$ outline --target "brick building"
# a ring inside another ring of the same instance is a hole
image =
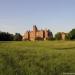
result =
[[[61,33],[60,31],[61,37],[62,40],[66,40],[66,36],[68,36],[68,33],[62,32]]]
[[[53,36],[52,32],[46,29],[44,30],[38,30],[35,24],[33,27],[33,30],[32,31],[28,31],[24,34],[23,39],[24,40],[28,40],[32,41],[37,40],[45,40],[53,38]]]

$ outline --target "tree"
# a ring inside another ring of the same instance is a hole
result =
[[[22,39],[22,37],[20,33],[15,33],[14,38],[15,41],[21,41]]]
[[[7,32],[0,32],[0,41],[13,41],[13,37],[14,38],[13,34],[11,34]]]
[[[65,35],[65,40],[70,40],[70,36],[69,33]]]
[[[48,29],[48,34],[49,38],[46,39],[50,40],[53,40],[53,33],[49,30]]]
[[[57,40],[61,40],[61,33],[59,32],[55,34],[55,39]]]
[[[69,32],[69,36],[71,40],[75,40],[75,29],[73,29]]]

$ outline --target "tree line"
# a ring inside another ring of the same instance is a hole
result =
[[[19,33],[15,33],[15,35],[11,34],[7,32],[0,32],[0,41],[22,41],[22,35]],[[65,40],[75,40],[75,29],[73,29],[66,35],[65,36]],[[53,38],[50,40],[62,40],[61,35],[60,31],[59,33],[58,31]]]
[[[65,40],[75,40],[75,29],[72,29],[70,32],[65,35]],[[61,35],[61,33],[59,31],[57,34],[56,32],[54,39],[58,40],[62,40]]]
[[[15,33],[15,35],[11,34],[7,32],[0,32],[0,41],[21,41],[22,39],[22,35],[19,33]]]

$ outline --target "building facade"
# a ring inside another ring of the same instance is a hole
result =
[[[60,32],[61,36],[61,40],[66,40],[66,38],[68,35],[68,33],[62,32]]]
[[[23,39],[24,40],[28,40],[32,41],[37,40],[45,40],[53,38],[53,35],[51,31],[46,29],[44,30],[38,30],[35,24],[33,27],[33,30],[32,31],[28,31],[24,34]]]

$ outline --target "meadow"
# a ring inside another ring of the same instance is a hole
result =
[[[33,42],[25,41],[13,41],[9,42],[11,41],[4,42],[6,41],[2,41],[1,43],[0,41],[0,75],[67,75],[67,73],[75,73],[75,41],[37,41]]]

